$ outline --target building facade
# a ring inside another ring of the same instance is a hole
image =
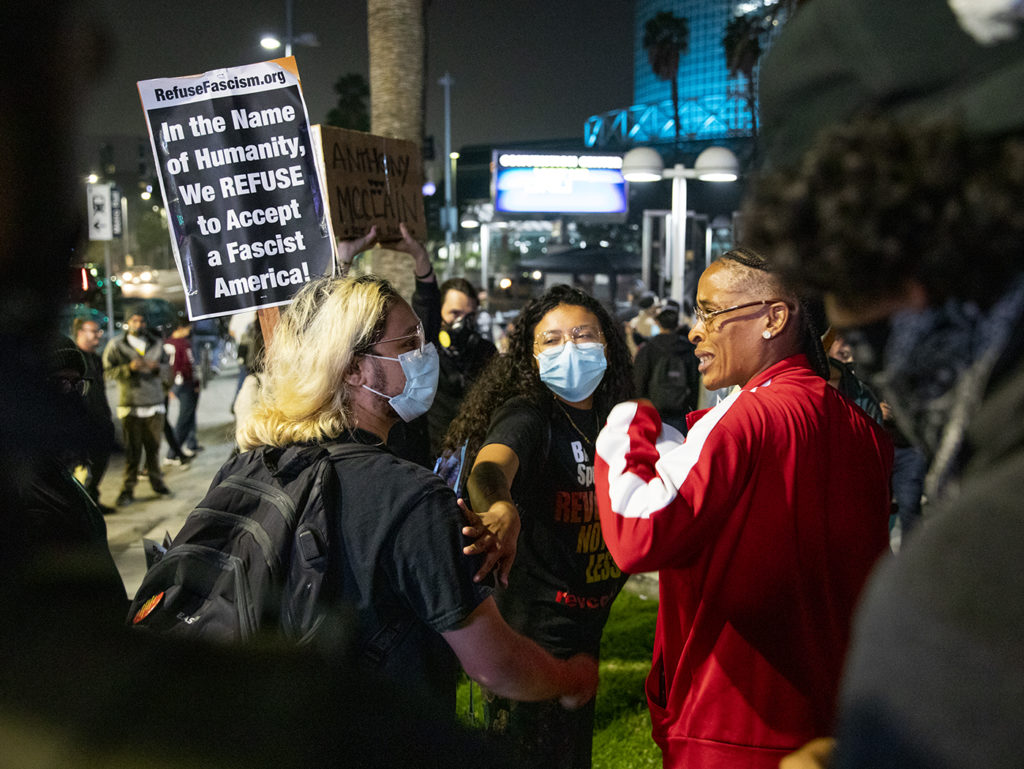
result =
[[[584,126],[584,144],[592,148],[627,148],[637,145],[669,145],[675,142],[675,121],[670,82],[658,79],[653,72],[643,42],[647,22],[660,12],[666,11],[688,20],[690,49],[680,57],[678,74],[680,139],[690,145],[713,141],[748,139],[756,135],[756,90],[744,74],[729,75],[723,41],[730,21],[737,16],[755,18],[773,15],[787,3],[770,0],[636,0],[633,32],[634,54],[634,92],[633,105],[590,117]],[[765,49],[773,36],[773,25],[769,22],[768,31],[762,35],[761,46]]]

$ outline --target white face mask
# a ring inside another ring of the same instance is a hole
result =
[[[403,422],[409,422],[428,411],[434,399],[439,376],[439,364],[437,350],[431,342],[418,349],[407,352],[394,357],[366,354],[366,357],[399,361],[406,379],[402,392],[392,396],[385,395],[365,385],[362,387],[387,400]]]

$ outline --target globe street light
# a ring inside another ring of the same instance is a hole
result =
[[[651,182],[666,179],[672,179],[671,230],[672,297],[684,307],[684,284],[687,208],[687,179],[715,182],[732,182],[738,178],[739,163],[733,152],[727,148],[714,146],[707,148],[698,155],[691,170],[679,162],[667,170],[659,153],[650,147],[638,147],[627,152],[623,158],[621,171],[624,178],[631,182]]]
[[[275,50],[283,45],[285,57],[292,56],[292,44],[299,44],[314,47],[319,46],[319,41],[315,33],[304,33],[298,36],[293,35],[293,0],[285,0],[285,31],[284,42],[272,34],[264,35],[259,42],[264,49]]]

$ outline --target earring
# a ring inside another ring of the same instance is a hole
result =
[[[762,337],[767,340],[772,338],[772,335],[770,331],[766,329],[762,334]]]

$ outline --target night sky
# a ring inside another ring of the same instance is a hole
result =
[[[433,134],[438,154],[444,149],[443,88],[436,82],[447,70],[452,76],[452,146],[574,137],[582,138],[584,120],[590,115],[627,107],[633,99],[632,0],[431,0],[428,12],[427,134]],[[140,79],[183,76],[274,58],[258,44],[262,32],[284,30],[284,0],[251,0],[245,4],[220,0],[187,0],[166,4],[94,0],[114,41],[113,61],[96,91],[86,125],[87,134],[146,134],[145,123],[135,84]],[[294,49],[311,123],[321,122],[336,101],[332,86],[339,76],[351,72],[368,73],[365,0],[294,0],[294,35],[313,31],[322,43],[318,48],[296,45]]]

